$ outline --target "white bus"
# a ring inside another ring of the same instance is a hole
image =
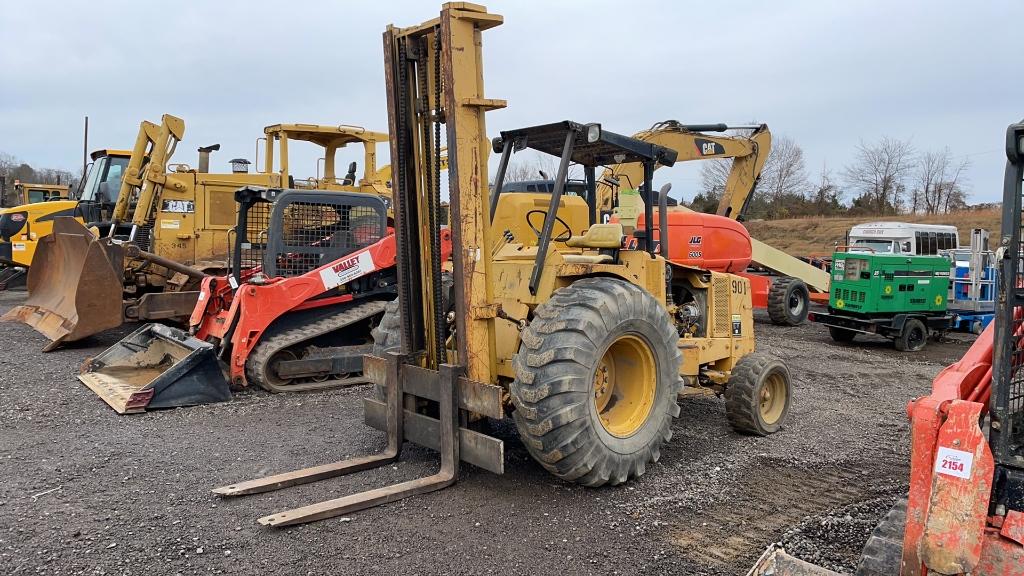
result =
[[[847,244],[849,252],[870,252],[880,254],[936,255],[943,250],[952,250],[960,248],[957,227],[950,225],[916,224],[897,222],[873,222],[853,226],[850,231]]]

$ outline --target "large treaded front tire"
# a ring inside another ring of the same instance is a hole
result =
[[[773,324],[788,326],[800,325],[806,321],[810,306],[810,300],[808,288],[803,281],[794,277],[785,276],[772,279],[767,298],[767,311]]]
[[[679,412],[677,397],[682,382],[678,373],[682,357],[677,345],[678,335],[666,310],[655,298],[637,286],[621,280],[609,278],[587,278],[554,292],[550,299],[536,308],[530,325],[522,331],[520,347],[513,361],[516,377],[510,388],[515,409],[513,415],[521,437],[531,455],[545,468],[559,478],[591,487],[619,484],[644,473],[648,464],[659,460],[661,444],[671,438],[670,422]],[[608,349],[624,338],[633,338],[643,342],[654,361],[655,388],[651,407],[633,433],[624,437],[612,435],[602,423],[595,400],[595,374]]]
[[[725,404],[727,420],[734,430],[744,434],[764,436],[777,432],[785,423],[791,406],[791,379],[787,366],[779,359],[763,354],[754,352],[740,359],[733,368],[725,391]],[[762,413],[761,407],[763,391],[773,377],[781,378],[785,393],[780,413],[774,419],[768,420]]]
[[[901,569],[907,506],[907,499],[900,499],[876,527],[863,548],[861,559],[853,576],[887,576],[898,575]]]

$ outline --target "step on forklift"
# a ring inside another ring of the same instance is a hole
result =
[[[790,375],[785,363],[755,351],[749,280],[732,274],[670,264],[665,257],[673,240],[664,199],[656,212],[652,180],[656,164],[673,165],[676,151],[605,130],[600,124],[563,121],[503,132],[492,144],[486,137],[485,112],[505,107],[505,101],[483,97],[482,32],[502,23],[502,17],[470,3],[444,4],[440,18],[412,28],[389,27],[384,35],[396,226],[398,304],[381,320],[389,341],[401,343],[364,359],[365,376],[383,389],[383,400],[365,399],[365,422],[387,432],[388,444],[382,453],[229,485],[213,490],[224,497],[260,493],[385,465],[397,459],[406,440],[441,452],[441,465],[437,474],[259,518],[263,525],[283,526],[332,517],[452,485],[463,461],[498,474],[504,471],[504,441],[481,432],[478,422],[512,415],[524,444],[538,463],[562,480],[590,486],[615,485],[641,475],[658,460],[681,394],[724,394],[726,418],[733,429],[744,434],[767,435],[784,427],[790,406]],[[628,238],[621,223],[601,223],[596,200],[596,167],[627,161],[643,166],[644,218]],[[560,158],[551,193],[501,193],[511,153],[528,148]],[[442,251],[441,148],[447,142],[454,284],[448,290]],[[528,222],[536,237],[525,243],[507,236],[497,242],[492,221],[512,217]],[[582,195],[565,193],[570,164],[582,165],[586,184]],[[502,154],[489,201],[487,159],[491,147]]]

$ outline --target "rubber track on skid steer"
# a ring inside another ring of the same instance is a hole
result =
[[[302,384],[275,386],[268,381],[267,376],[270,360],[277,352],[336,330],[378,314],[383,314],[388,301],[380,300],[373,300],[348,306],[337,312],[314,321],[274,330],[274,335],[263,338],[250,355],[246,362],[246,376],[250,384],[256,384],[269,391],[301,391],[318,390],[363,383],[367,382],[361,375],[354,377]]]

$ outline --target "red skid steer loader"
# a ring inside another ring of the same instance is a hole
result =
[[[396,249],[393,231],[388,225],[385,202],[379,197],[366,194],[246,187],[234,193],[239,209],[230,275],[203,279],[198,302],[190,318],[188,331],[157,324],[147,324],[86,363],[79,378],[119,413],[223,401],[230,397],[230,391],[257,385],[272,392],[317,390],[366,382],[362,377],[362,355],[370,351],[372,330],[384,312],[385,304],[396,297],[394,270]]]

